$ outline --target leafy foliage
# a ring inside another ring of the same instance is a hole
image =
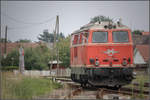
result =
[[[96,16],[91,19],[90,23],[93,23],[101,21],[108,21],[113,22],[113,20],[108,17],[101,15],[97,16]]]
[[[20,43],[30,43],[31,41],[32,40],[25,39],[21,39],[15,42]]]
[[[60,59],[58,60],[62,61],[62,65],[65,67],[69,67],[70,65],[70,36],[69,36],[64,39],[60,39],[60,41],[57,45],[57,46],[59,49],[59,53]]]
[[[54,52],[56,55],[56,50],[54,51],[51,50],[53,49],[49,49],[45,44],[39,44],[41,45],[35,48],[25,48],[24,51],[25,68],[27,70],[35,70],[33,69],[39,70],[48,69],[48,63],[52,58],[53,56],[53,60],[57,60],[57,58],[55,54],[54,56]],[[58,41],[56,45],[59,50],[59,60],[63,63],[61,64],[65,67],[69,67],[70,63],[70,36],[69,36],[65,38],[59,38],[59,43]],[[3,67],[10,66],[19,66],[19,53],[18,49],[14,49],[13,51],[9,53],[5,59],[3,57],[2,60],[2,65]]]
[[[1,38],[0,41],[0,42],[4,43],[5,42],[5,38]],[[11,40],[7,40],[8,44],[9,43],[13,42]]]
[[[13,51],[12,49],[12,52],[8,54],[6,58],[4,59],[3,57],[1,62],[2,64],[2,66],[18,66],[19,64],[18,60],[19,62],[19,53],[18,49],[14,49]]]
[[[46,45],[41,44],[39,47],[33,48],[25,48],[24,51],[25,67],[26,70],[36,69],[37,70],[48,69],[48,66],[47,65],[50,58],[49,50],[46,46]],[[19,53],[18,49],[13,50],[11,53],[9,53],[5,59],[3,57],[2,62],[2,66],[19,66]],[[13,57],[13,62],[12,60]]]
[[[18,66],[6,66],[1,68],[3,69],[1,70],[10,71],[16,69],[18,69]]]
[[[44,30],[42,35],[41,33],[39,36],[40,37],[36,37],[40,40],[46,42],[53,42],[54,40],[54,33],[49,33],[48,30]],[[64,36],[62,32],[59,34],[60,35],[55,37],[64,38]]]
[[[142,35],[142,32],[144,31],[139,30],[135,30],[131,33],[137,35]]]

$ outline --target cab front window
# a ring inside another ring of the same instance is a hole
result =
[[[93,32],[92,38],[92,42],[95,43],[104,43],[108,41],[108,32],[96,31],[98,32]]]
[[[114,31],[113,33],[112,31],[113,38],[113,42],[118,42],[122,43],[125,42],[129,42],[129,38],[128,33],[127,31]]]

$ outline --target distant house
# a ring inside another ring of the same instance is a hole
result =
[[[138,66],[141,65],[142,66],[143,64],[143,66],[148,64],[149,60],[149,54],[150,46],[148,45],[136,45],[135,49],[134,50],[134,64]]]
[[[147,46],[150,42],[150,38],[147,34],[146,36],[144,32],[143,35],[137,35],[133,34],[132,36],[134,45],[142,45],[142,44],[146,45],[147,43]]]
[[[150,35],[150,32],[142,32],[142,35]]]
[[[21,44],[24,48],[29,48],[30,47],[34,48],[38,46],[39,46],[40,43],[7,43],[7,47],[6,52],[7,54],[11,52],[12,50],[17,49],[20,47]],[[5,49],[4,43],[0,43],[1,46],[0,51],[1,49],[1,54],[4,55],[4,47]]]
[[[57,69],[57,61],[49,61],[48,65],[50,69],[51,65],[52,63],[52,69]],[[63,68],[65,67],[60,64],[63,62],[59,61],[59,69],[65,69]]]
[[[67,68],[63,66],[62,65],[61,63],[63,62],[59,61],[59,67],[57,71],[57,61],[49,61],[48,65],[50,69],[52,63],[51,74],[52,75],[57,75],[62,76],[66,76],[70,75],[71,71],[70,68]]]

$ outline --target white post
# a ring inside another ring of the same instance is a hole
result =
[[[22,45],[19,49],[19,55],[20,53],[19,62],[19,69],[21,74],[23,74],[25,68],[24,67],[24,48],[23,50]]]

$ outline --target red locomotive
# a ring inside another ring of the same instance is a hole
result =
[[[92,85],[99,86],[108,86],[119,87],[119,88],[123,85],[129,84],[132,81],[133,77],[133,44],[132,40],[131,31],[128,27],[118,22],[115,24],[111,22],[100,22],[92,24],[87,24],[71,34],[72,37],[71,42],[71,71],[71,79],[76,82],[81,83],[84,87],[87,83]]]

